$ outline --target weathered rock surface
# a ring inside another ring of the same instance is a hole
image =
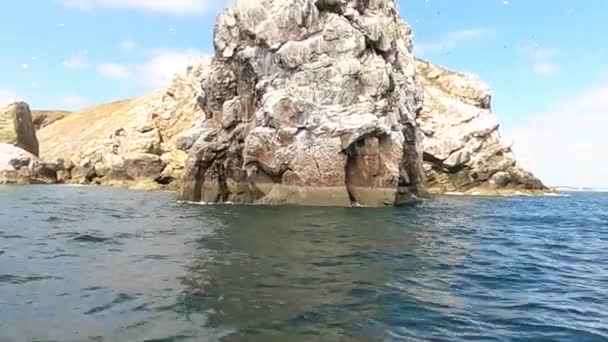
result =
[[[36,158],[34,155],[12,144],[0,143],[0,184],[29,184],[33,174],[34,165]]]
[[[519,191],[541,194],[549,190],[536,177],[519,165],[509,145],[505,144],[501,139],[498,120],[491,110],[492,97],[488,86],[472,75],[453,72],[418,59],[416,67],[424,88],[424,108],[417,121],[424,137],[424,156],[428,190],[433,193],[459,192],[492,195],[502,195],[513,194]]]
[[[410,27],[400,19],[394,0],[378,1],[343,0],[271,0],[243,1],[219,15],[215,30],[216,56],[204,72],[199,103],[206,116],[200,125],[183,133],[178,139],[178,146],[189,153],[180,199],[193,201],[348,206],[355,204],[374,206],[392,205],[405,202],[424,192],[421,138],[415,120],[422,105],[422,93],[417,80]]]
[[[12,144],[36,156],[39,154],[39,145],[32,119],[32,115],[29,106],[23,102],[15,102],[0,110],[0,143],[5,143]]]
[[[184,168],[186,154],[175,147],[175,135],[191,126],[203,114],[197,102],[201,76],[200,66],[189,68],[186,75],[176,77],[167,88],[144,97],[102,105],[71,114],[49,126],[43,128],[39,133],[41,144],[41,155],[43,159],[52,161],[61,159],[71,166],[67,178],[70,183],[113,185],[148,189],[175,188]]]

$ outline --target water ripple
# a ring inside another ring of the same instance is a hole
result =
[[[117,189],[52,187],[5,187],[0,191],[0,258],[0,318],[0,340],[105,341],[423,341],[608,341],[608,299],[608,194],[575,194],[569,197],[543,198],[498,198],[440,197],[403,208],[384,209],[206,206],[175,203],[171,194],[127,191]]]

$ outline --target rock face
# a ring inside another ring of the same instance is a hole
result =
[[[422,104],[422,92],[417,81],[410,27],[400,19],[394,0],[271,0],[249,1],[242,0],[219,16],[215,28],[216,57],[203,73],[199,103],[205,114],[203,122],[179,136],[176,146],[189,153],[180,198],[191,201],[348,206],[354,204],[379,206],[403,203],[424,192],[421,137],[415,121]]]
[[[144,97],[99,106],[68,115],[60,121],[42,129],[39,133],[42,148],[41,155],[44,160],[64,160],[69,173],[66,177],[70,183],[114,185],[148,189],[172,188],[176,187],[185,163],[186,154],[175,147],[175,135],[191,126],[203,114],[197,102],[197,96],[200,89],[201,66],[189,69],[186,75],[176,77],[169,87]]]
[[[0,109],[0,143],[6,143],[15,145],[32,154],[38,157],[39,149],[38,140],[36,136],[36,131],[32,119],[32,115],[29,106],[23,102],[16,102],[3,109]]]
[[[510,147],[503,142],[499,133],[499,125],[496,117],[491,111],[491,102],[492,98],[489,88],[475,76],[453,72],[418,59],[416,64],[424,89],[424,108],[417,121],[424,137],[424,158],[428,190],[433,193],[459,192],[502,195],[519,191],[543,193],[549,191],[538,179],[519,165]]]

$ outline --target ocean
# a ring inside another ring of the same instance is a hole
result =
[[[0,186],[0,341],[463,341],[608,341],[608,193],[573,193],[566,197],[515,197],[511,198],[439,197],[403,208],[327,208],[197,205],[175,202],[172,193],[143,192],[97,187],[41,186]]]

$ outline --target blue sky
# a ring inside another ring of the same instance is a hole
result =
[[[605,34],[608,30],[608,0],[399,0],[401,14],[414,28],[417,55],[450,68],[474,73],[490,85],[494,94],[494,109],[501,123],[504,137],[515,140],[514,148],[524,163],[550,184],[608,186],[608,162],[600,161],[608,148],[608,56]],[[16,98],[27,100],[33,108],[75,108],[144,94],[165,84],[175,72],[183,71],[187,63],[212,53],[212,33],[215,17],[224,2],[216,0],[23,0],[6,2],[0,15],[0,38],[3,48],[0,59],[0,103]]]

